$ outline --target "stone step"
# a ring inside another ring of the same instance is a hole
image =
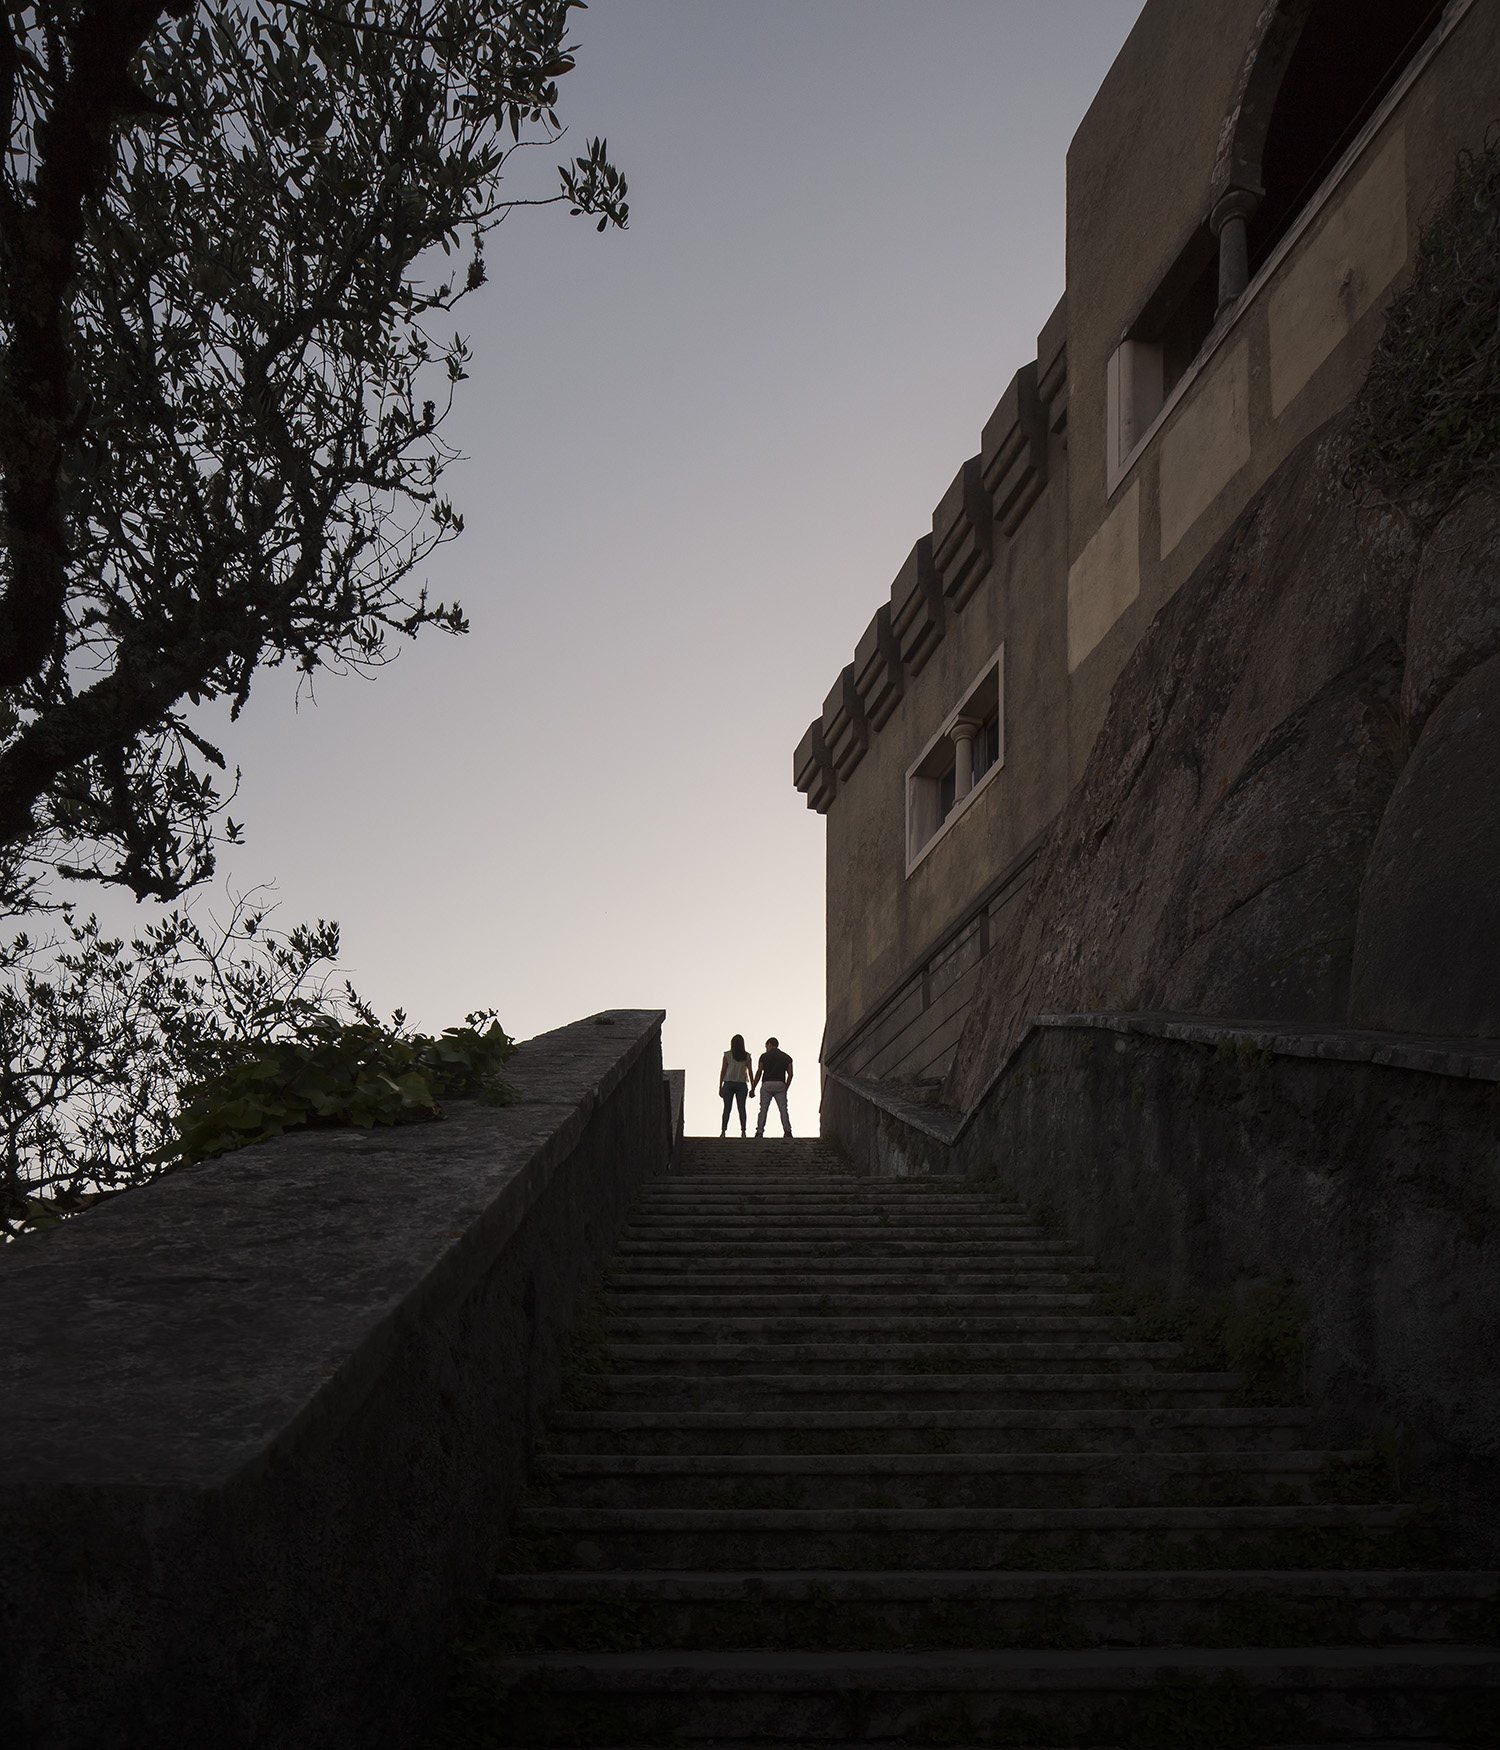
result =
[[[718,1750],[870,1744],[1312,1745],[1341,1735],[1437,1745],[1446,1726],[1468,1739],[1500,1694],[1500,1648],[1477,1645],[1496,1636],[1500,1576],[1434,1573],[1438,1539],[1426,1515],[1386,1500],[1385,1474],[1372,1453],[1313,1449],[1307,1409],[1236,1406],[1239,1376],[1180,1367],[1181,1345],[1139,1340],[1089,1256],[1038,1225],[1023,1206],[973,1182],[856,1180],[820,1143],[691,1139],[681,1172],[655,1182],[634,1208],[607,1277],[604,1344],[579,1352],[566,1407],[550,1415],[531,1500],[515,1517],[510,1559],[465,1658],[466,1706],[495,1695],[494,1742],[574,1746],[712,1742]]]
[[[772,1262],[748,1268],[742,1261],[720,1271],[643,1269],[610,1270],[606,1280],[611,1289],[680,1289],[700,1292],[715,1287],[738,1292],[771,1286],[780,1290],[819,1294],[836,1290],[848,1294],[909,1290],[924,1286],[930,1291],[934,1279],[941,1280],[947,1291],[1018,1289],[1077,1290],[1078,1274],[1068,1271],[985,1269],[968,1260],[956,1261],[952,1269],[915,1270],[874,1269],[856,1260],[843,1267],[834,1259],[821,1265],[817,1272],[794,1266],[779,1268]]]
[[[1326,1454],[1320,1451],[1250,1449],[1203,1452],[804,1454],[624,1454],[551,1451],[538,1456],[534,1475],[554,1506],[618,1506],[740,1507],[773,1493],[782,1505],[805,1509],[871,1506],[980,1508],[1312,1503],[1329,1497],[1348,1502],[1357,1483],[1365,1500],[1389,1501],[1383,1470],[1368,1454]]]
[[[966,1206],[960,1211],[950,1204],[919,1206],[899,1201],[884,1203],[852,1198],[839,1205],[804,1203],[783,1209],[753,1205],[738,1207],[706,1206],[700,1201],[667,1205],[636,1201],[629,1214],[628,1225],[652,1227],[676,1225],[698,1226],[719,1224],[741,1230],[761,1226],[769,1230],[794,1229],[820,1217],[827,1223],[852,1230],[900,1224],[918,1228],[992,1228],[1005,1232],[1039,1225],[1025,1210]]]
[[[838,1245],[924,1241],[932,1252],[955,1246],[1017,1257],[1036,1253],[1077,1256],[1081,1248],[1054,1238],[1017,1236],[1013,1230],[996,1223],[963,1223],[896,1219],[831,1221],[787,1219],[783,1221],[733,1220],[715,1217],[698,1221],[676,1216],[669,1221],[631,1221],[619,1241],[628,1247],[752,1243],[767,1249],[815,1244]]]
[[[696,1289],[703,1283],[719,1282],[739,1287],[820,1292],[858,1288],[936,1291],[958,1294],[967,1291],[1011,1292],[1049,1288],[1102,1295],[1107,1292],[1102,1280],[1087,1272],[1041,1261],[1011,1264],[980,1256],[960,1255],[951,1259],[913,1260],[871,1257],[829,1257],[814,1259],[740,1256],[721,1260],[717,1266],[700,1256],[677,1259],[637,1258],[618,1260],[611,1268],[607,1281],[634,1284],[649,1280],[653,1286]]]
[[[1179,1342],[1067,1341],[956,1342],[940,1347],[910,1341],[738,1343],[605,1343],[603,1353],[615,1370],[658,1370],[669,1368],[702,1373],[736,1374],[744,1370],[838,1371],[859,1370],[881,1374],[919,1371],[960,1374],[998,1372],[1008,1377],[1020,1372],[1107,1368],[1131,1362],[1161,1364],[1177,1360],[1183,1352]]]
[[[648,1211],[723,1211],[729,1213],[776,1213],[799,1214],[811,1210],[825,1210],[832,1214],[884,1209],[894,1213],[930,1213],[957,1221],[973,1216],[1034,1226],[1034,1218],[1022,1204],[979,1195],[967,1196],[884,1196],[877,1192],[852,1187],[838,1190],[710,1192],[699,1189],[662,1187],[650,1190],[639,1197],[633,1208]]]
[[[1094,1408],[998,1409],[994,1406],[873,1410],[787,1409],[633,1409],[557,1410],[549,1419],[549,1436],[556,1448],[581,1451],[714,1453],[1007,1452],[1032,1452],[1046,1438],[1073,1452],[1110,1451],[1122,1454],[1161,1450],[1292,1449],[1303,1443],[1311,1412],[1296,1408],[1193,1408],[1143,1409],[1113,1403]]]
[[[901,1204],[909,1202],[982,1206],[1018,1210],[1026,1208],[1024,1201],[999,1189],[996,1182],[950,1179],[898,1180],[846,1175],[771,1175],[749,1172],[714,1174],[698,1173],[688,1180],[674,1173],[645,1182],[638,1194],[643,1200],[737,1196],[789,1198],[822,1197],[829,1200],[866,1199]]]
[[[977,1397],[1016,1408],[1016,1400],[1049,1400],[1072,1408],[1119,1402],[1125,1393],[1141,1406],[1176,1407],[1222,1399],[1240,1387],[1235,1374],[1139,1371],[1102,1373],[800,1373],[721,1374],[601,1373],[589,1379],[603,1395],[655,1400],[664,1406],[685,1401],[704,1407],[727,1407],[729,1403],[766,1409],[776,1398],[789,1405],[805,1405],[810,1397],[840,1400],[846,1408],[897,1408],[904,1399],[933,1406],[940,1403],[965,1404]],[[865,1403],[849,1403],[850,1398],[865,1398]]]
[[[769,1138],[757,1139],[735,1137],[715,1144],[712,1150],[684,1149],[681,1163],[666,1176],[672,1183],[694,1178],[799,1178],[805,1180],[841,1179],[869,1184],[853,1172],[847,1163],[833,1153],[799,1139]]]
[[[1477,1708],[1500,1702],[1500,1651],[1492,1646],[1440,1646],[1261,1649],[950,1650],[938,1652],[708,1652],[556,1653],[494,1659],[475,1665],[472,1676],[503,1696],[513,1743],[580,1743],[579,1722],[592,1719],[597,1733],[602,1700],[611,1704],[622,1742],[765,1740],[815,1745],[845,1742],[1026,1742],[1029,1719],[1037,1742],[1208,1743],[1216,1721],[1224,1744],[1343,1738],[1440,1738],[1459,1698]]]
[[[491,1602],[505,1612],[503,1631],[514,1650],[575,1648],[583,1652],[616,1650],[622,1622],[636,1645],[683,1648],[931,1649],[993,1647],[1356,1645],[1473,1640],[1473,1623],[1500,1600],[1500,1573],[1374,1571],[1007,1572],[1003,1571],[857,1572],[830,1570],[767,1572],[576,1571],[498,1575],[490,1588]]]
[[[1070,1244],[1026,1218],[957,1213],[950,1209],[913,1212],[891,1209],[850,1211],[824,1207],[766,1210],[740,1206],[730,1208],[633,1209],[627,1230],[647,1235],[678,1228],[699,1232],[705,1228],[722,1227],[738,1233],[773,1233],[791,1238],[800,1237],[806,1229],[834,1229],[854,1235],[870,1233],[929,1237],[934,1231],[984,1234],[1015,1242],[1029,1241],[1057,1246]]]
[[[767,1258],[802,1260],[863,1258],[875,1261],[898,1258],[940,1263],[954,1253],[993,1262],[1026,1262],[1031,1267],[1089,1269],[1088,1255],[1052,1242],[991,1240],[972,1235],[925,1238],[880,1230],[877,1236],[838,1237],[838,1230],[806,1231],[797,1239],[749,1232],[737,1238],[718,1233],[695,1238],[674,1230],[669,1237],[657,1239],[635,1235],[622,1238],[616,1253],[617,1261],[661,1258],[664,1262],[684,1259]]]
[[[520,1544],[538,1553],[524,1565],[540,1568],[711,1569],[815,1567],[860,1569],[1049,1568],[1297,1568],[1431,1566],[1432,1535],[1402,1507],[1315,1505],[911,1507],[888,1504],[810,1508],[783,1505],[774,1485],[766,1484],[763,1504],[755,1505],[747,1487],[739,1507],[638,1507],[531,1505],[518,1510],[514,1524]]]
[[[826,1293],[761,1291],[679,1293],[675,1288],[644,1290],[610,1288],[609,1305],[626,1319],[652,1309],[734,1315],[824,1313],[845,1305],[862,1318],[869,1314],[870,1302],[861,1292],[845,1297],[841,1283]],[[882,1297],[878,1306],[891,1315],[970,1312],[992,1315],[1092,1308],[1099,1298],[1091,1293],[1023,1290],[1014,1292],[903,1292]]]
[[[890,1317],[841,1316],[826,1311],[801,1317],[690,1316],[640,1313],[606,1318],[604,1326],[611,1341],[640,1340],[721,1342],[758,1340],[762,1342],[805,1341],[838,1334],[877,1337],[891,1334],[894,1325]],[[902,1319],[896,1328],[905,1341],[937,1341],[968,1338],[975,1341],[1023,1340],[1029,1337],[1092,1336],[1128,1339],[1130,1321],[1118,1315],[1090,1313],[1038,1313],[1005,1317],[925,1316]]]

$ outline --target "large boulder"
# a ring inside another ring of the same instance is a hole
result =
[[[1049,833],[1023,912],[984,963],[944,1096],[965,1109],[980,1097],[1039,1012],[1140,1007],[1289,1021],[1340,1020],[1346,1016],[1361,881],[1371,844],[1400,767],[1402,650],[1420,547],[1405,519],[1358,502],[1346,487],[1346,423],[1340,418],[1309,438],[1284,462],[1232,529],[1155,618],[1118,680],[1087,770]]]
[[[1393,793],[1369,859],[1358,916],[1350,1015],[1356,1025],[1410,1032],[1500,1038],[1500,690],[1500,655],[1492,655],[1451,688],[1432,712]]]

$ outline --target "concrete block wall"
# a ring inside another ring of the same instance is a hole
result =
[[[445,1121],[390,1130],[300,1132],[164,1179],[0,1252],[0,1460],[6,1480],[0,1528],[0,1743],[57,1750],[395,1749],[416,1744],[444,1689],[444,1651],[462,1600],[487,1580],[523,1482],[525,1455],[558,1384],[567,1328],[615,1241],[637,1184],[666,1167],[681,1108],[662,1076],[659,1011],[611,1011],[524,1043],[507,1072],[522,1102],[500,1110],[459,1102]]]

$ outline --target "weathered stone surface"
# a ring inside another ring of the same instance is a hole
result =
[[[1500,494],[1479,491],[1465,499],[1440,523],[1425,548],[1412,593],[1408,623],[1406,668],[1402,688],[1402,710],[1414,733],[1419,732],[1442,697],[1475,666],[1500,650]]]
[[[441,1690],[449,1616],[462,1595],[482,1583],[521,1488],[524,1457],[559,1378],[561,1351],[576,1303],[612,1245],[637,1182],[666,1163],[669,1133],[656,1012],[616,1011],[525,1043],[508,1072],[523,1101],[501,1111],[463,1104],[443,1123],[390,1130],[301,1132],[158,1181],[0,1254],[0,1466],[7,1481],[0,1517],[0,1742],[74,1750],[307,1745],[368,1750],[411,1743]]]
[[[1495,1050],[1465,1052],[1459,1043],[1394,1038],[1387,1046],[1351,1029],[1289,1029],[1284,1036],[1195,1017],[1101,1014],[1047,1017],[1028,1031],[989,1095],[963,1125],[941,1124],[945,1113],[914,1113],[846,1078],[828,1078],[822,1125],[865,1173],[903,1177],[996,1172],[1006,1189],[1049,1214],[1070,1238],[1133,1286],[1200,1301],[1288,1277],[1307,1306],[1307,1383],[1316,1443],[1400,1437],[1420,1495],[1437,1501],[1468,1560],[1500,1560],[1500,1234],[1500,1067]]]
[[[1342,1015],[1346,1003],[1352,920],[1358,904],[1360,874],[1394,775],[1389,745],[1401,673],[1399,651],[1388,642],[1367,660],[1332,682],[1267,738],[1203,824],[1202,836],[1164,910],[1153,956],[1162,974],[1149,980],[1152,1007],[1291,1020]]]
[[[1361,873],[1396,772],[1401,648],[1417,554],[1415,537],[1400,519],[1357,506],[1343,486],[1343,425],[1337,420],[1306,441],[1264,488],[1237,524],[1159,614],[1120,677],[1090,762],[1042,852],[1027,908],[987,960],[944,1095],[963,1109],[979,1097],[1038,1013],[1138,1006],[1293,1020],[1344,1019]]]
[[[1394,791],[1369,860],[1358,917],[1351,1009],[1357,1024],[1383,1028],[1500,1037],[1500,731],[1500,657],[1491,656],[1450,690],[1432,713]]]

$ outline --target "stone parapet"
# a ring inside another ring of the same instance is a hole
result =
[[[917,541],[897,575],[890,592],[891,623],[904,668],[912,677],[920,673],[945,633],[947,619],[941,583],[934,564],[932,538],[926,535]]]
[[[794,752],[793,765],[793,786],[806,797],[807,807],[825,815],[836,795],[837,778],[825,739],[821,719],[816,719],[808,728]]]
[[[1049,441],[1065,431],[1067,419],[1066,298],[1060,300],[1038,337],[1038,358],[1019,369],[983,430],[980,453],[965,462],[933,511],[931,535],[917,540],[891,587],[889,602],[878,611],[858,643],[851,670],[844,670],[826,699],[822,716],[804,737],[794,756],[794,784],[815,810],[826,815],[836,796],[838,783],[850,776],[934,653],[959,615],[988,581],[1005,576],[1003,542],[1016,535],[1049,483]]]
[[[1067,425],[1067,297],[1063,295],[1037,337],[1037,393],[1048,430],[1056,434],[1064,433]]]
[[[904,675],[899,646],[892,629],[890,606],[886,603],[881,605],[856,647],[854,666],[855,685],[871,729],[878,731],[893,713],[904,694]]]
[[[1037,386],[1037,366],[1032,362],[1017,372],[983,430],[980,462],[984,487],[991,501],[992,513],[1007,536],[1012,536],[1045,489],[1048,480],[1047,429]]]
[[[941,579],[944,597],[954,611],[960,611],[989,572],[992,558],[994,516],[981,479],[980,457],[976,456],[965,462],[933,513],[933,563]]]
[[[868,748],[870,734],[863,703],[856,688],[854,668],[852,664],[845,667],[825,700],[822,721],[824,741],[838,778],[845,779],[850,776]]]
[[[23,1238],[0,1255],[0,1312],[8,1336],[0,1360],[0,1446],[7,1486],[0,1512],[0,1742],[68,1750],[167,1750],[277,1745],[376,1750],[415,1743],[442,1694],[445,1650],[458,1602],[488,1579],[523,1482],[526,1454],[560,1381],[563,1346],[575,1310],[612,1248],[637,1185],[668,1162],[659,1011],[612,1011],[526,1042],[506,1071],[521,1101],[503,1110],[456,1102],[446,1121],[392,1129],[303,1131],[178,1173],[104,1203],[55,1231]]]

